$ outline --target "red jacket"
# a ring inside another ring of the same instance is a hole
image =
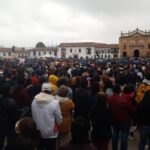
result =
[[[113,123],[117,124],[115,123],[120,124],[130,124],[131,118],[132,118],[133,108],[131,104],[131,97],[127,95],[119,95],[115,94],[113,95],[108,97],[107,100],[109,106],[112,112],[113,122]]]

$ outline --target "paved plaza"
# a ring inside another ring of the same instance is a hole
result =
[[[132,139],[129,138],[129,143],[128,150],[138,150],[139,136],[138,132],[136,130],[134,138]],[[111,141],[109,145],[109,150],[113,149],[111,147]]]

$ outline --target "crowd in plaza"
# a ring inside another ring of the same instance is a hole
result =
[[[47,59],[41,60],[35,60],[29,59],[22,62],[17,61],[19,60],[1,60],[0,63],[0,150],[58,150],[80,150],[108,150],[110,141],[112,150],[128,150],[128,137],[134,138],[134,128],[139,132],[140,140],[138,144],[139,150],[144,150],[146,145],[148,144],[150,150],[150,68],[149,61],[142,61],[136,60],[128,62],[118,60],[105,62],[93,60],[60,60],[51,60]]]

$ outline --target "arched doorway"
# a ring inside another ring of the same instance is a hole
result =
[[[123,52],[123,57],[127,57],[127,52]]]
[[[135,50],[134,51],[134,57],[139,57],[139,50],[137,49]]]

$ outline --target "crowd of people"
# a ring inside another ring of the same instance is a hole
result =
[[[121,64],[108,62],[105,64],[98,63],[94,60],[82,63],[77,60],[73,61],[49,60],[27,60],[23,63],[21,63],[17,60],[8,61],[4,60],[0,62],[0,150],[28,150],[80,150],[108,150],[110,146],[112,150],[127,150],[129,136],[134,137],[134,132],[133,127],[139,132],[140,142],[139,140],[138,150],[144,150],[146,145],[150,146],[150,69],[149,62],[134,64],[135,63]]]

